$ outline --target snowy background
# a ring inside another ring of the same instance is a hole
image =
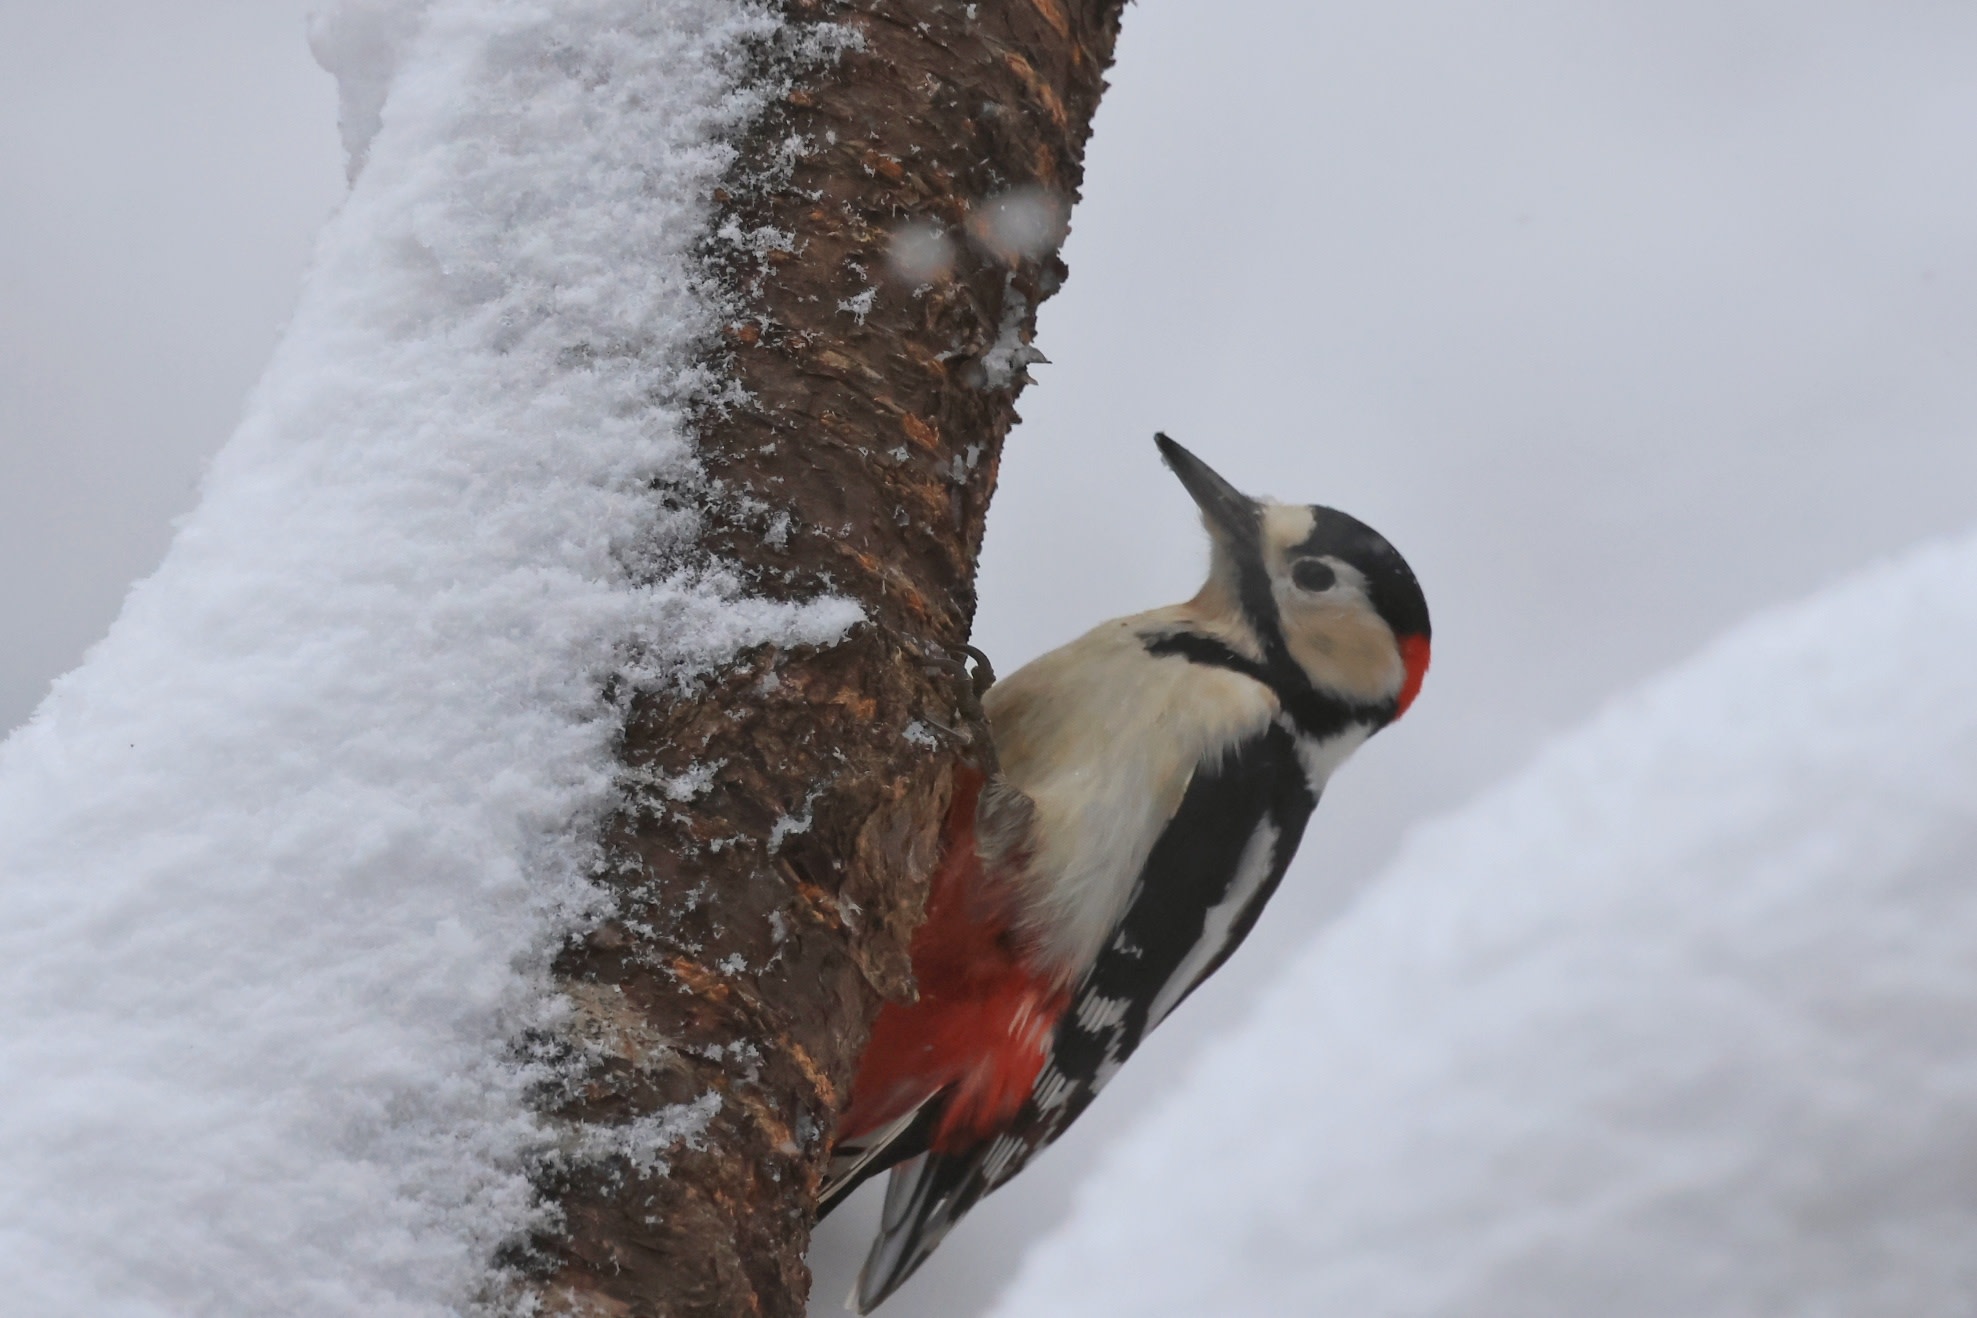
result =
[[[1050,357],[1008,450],[984,565],[979,639],[1005,669],[1099,619],[1191,592],[1202,552],[1185,497],[1155,462],[1147,436],[1165,427],[1248,489],[1344,506],[1388,532],[1420,571],[1436,614],[1437,666],[1417,710],[1337,779],[1279,901],[1245,953],[1163,1030],[1058,1150],[974,1214],[887,1314],[981,1314],[1107,1147],[1182,1083],[1207,1041],[1245,1019],[1318,930],[1395,857],[1410,826],[1482,798],[1462,822],[1428,835],[1221,1056],[1251,1068],[1290,1052],[1344,1056],[1351,1030],[1383,1025],[1424,1048],[1447,1036],[1464,963],[1420,950],[1453,885],[1490,877],[1447,849],[1460,836],[1506,865],[1546,844],[1537,825],[1498,837],[1484,817],[1515,802],[1483,793],[1529,766],[1544,744],[1758,609],[1803,596],[1903,548],[1977,525],[1977,12],[1923,0],[1382,6],[1229,0],[1213,6],[1150,0],[1131,8],[1067,255],[1073,282],[1044,312],[1039,345]],[[107,627],[132,581],[151,571],[274,345],[317,229],[344,192],[333,88],[302,42],[302,2],[0,1],[0,724],[12,726]],[[1132,1219],[1152,1249],[1199,1237],[1182,1210],[1219,1184],[1215,1168],[1167,1163],[1184,1094],[1106,1171],[1070,1240],[1090,1241],[1107,1195],[1158,1199],[1130,1178],[1159,1169],[1177,1212]],[[1374,1152],[1341,1180],[1409,1169],[1403,1153],[1438,1110],[1422,1076],[1474,1074],[1453,1045],[1412,1071],[1338,1095]],[[1383,1300],[1340,1271],[1285,1283],[1369,1312],[1464,1312],[1459,1269],[1430,1297]],[[848,1211],[819,1235],[820,1313],[842,1295],[867,1229]],[[1383,1243],[1430,1238],[1438,1188],[1419,1179],[1420,1200],[1386,1204]],[[1571,746],[1678,739],[1637,703]],[[1877,911],[1907,890],[1896,866],[1847,888],[1854,910]],[[1765,901],[1820,901],[1826,871],[1811,863]],[[1286,1009],[1292,994],[1365,994],[1365,1011]],[[1297,1249],[1322,1261],[1330,1205],[1320,1199]],[[1841,1312],[1930,1312],[1909,1297],[1875,1296]],[[1859,953],[1911,959],[1912,923]],[[1757,896],[1727,905],[1716,938],[1732,945]],[[1023,1284],[1049,1294],[1066,1267],[1044,1253]],[[1873,762],[1913,782],[1919,739]],[[1528,797],[1567,772],[1546,759],[1512,790]],[[1789,741],[1750,760],[1789,783]],[[1670,855],[1742,835],[1689,831]],[[1756,863],[1785,845],[1753,836],[1735,844]],[[1746,1125],[1710,1128],[1732,1143],[1769,1119],[1756,1107]],[[1426,999],[1393,997],[1411,967]],[[1557,1188],[1509,1180],[1530,1204]],[[1834,665],[1867,681],[1903,671]]]

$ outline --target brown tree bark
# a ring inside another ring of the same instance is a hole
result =
[[[855,31],[858,47],[809,69],[746,137],[718,200],[728,238],[708,243],[707,266],[750,306],[709,350],[709,365],[746,391],[698,419],[699,450],[719,493],[706,510],[705,550],[749,572],[754,590],[779,599],[842,593],[863,603],[867,620],[828,649],[754,651],[692,693],[643,693],[633,699],[622,750],[627,803],[607,838],[620,912],[559,962],[586,1043],[604,1058],[557,1113],[576,1122],[619,1124],[719,1096],[706,1128],[642,1169],[622,1161],[562,1174],[546,1187],[565,1212],[565,1232],[538,1245],[532,1264],[548,1312],[611,1315],[799,1315],[809,1287],[804,1260],[818,1179],[865,1032],[881,998],[913,993],[905,949],[917,921],[955,763],[981,748],[951,662],[970,632],[975,558],[1038,307],[1065,278],[1053,231],[1079,191],[1083,151],[1125,0],[785,0],[791,34],[759,55],[768,69],[823,23]]]

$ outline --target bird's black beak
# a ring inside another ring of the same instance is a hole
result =
[[[1175,473],[1203,513],[1211,528],[1238,544],[1253,545],[1260,539],[1261,508],[1257,501],[1242,493],[1187,449],[1163,433],[1157,433],[1154,439],[1164,460]]]

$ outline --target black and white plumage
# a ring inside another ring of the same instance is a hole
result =
[[[866,1177],[891,1168],[882,1226],[853,1302],[864,1313],[901,1285],[978,1199],[1010,1178],[1079,1116],[1152,1030],[1237,949],[1281,880],[1331,772],[1411,703],[1428,665],[1430,628],[1425,600],[1405,560],[1368,526],[1328,508],[1251,500],[1165,435],[1159,448],[1200,507],[1214,546],[1209,581],[1192,601],[1107,623],[1001,681],[983,699],[1000,763],[999,777],[959,803],[914,959],[922,999],[883,1010],[846,1111],[824,1203],[827,1210]]]

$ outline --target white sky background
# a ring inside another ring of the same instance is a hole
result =
[[[189,0],[165,6],[133,0],[0,0],[0,629],[0,724],[11,727],[106,628],[130,582],[162,557],[172,517],[191,509],[202,465],[228,435],[293,303],[314,233],[344,192],[334,84],[312,61],[302,34],[300,0]]]
[[[1145,0],[1131,8],[1068,253],[1073,281],[1045,310],[1039,345],[1050,357],[1008,450],[984,565],[980,639],[1005,669],[1101,618],[1189,594],[1203,553],[1185,496],[1157,464],[1147,437],[1165,427],[1248,489],[1345,507],[1390,534],[1421,572],[1437,621],[1437,666],[1416,712],[1341,774],[1315,822],[1301,861],[1250,947],[1150,1044],[1061,1148],[978,1211],[886,1313],[966,1315],[1013,1269],[1022,1238],[1051,1224],[1103,1139],[1165,1089],[1207,1036],[1231,1023],[1314,926],[1394,849],[1403,831],[1523,764],[1542,740],[1761,604],[1800,594],[1856,564],[1977,518],[1977,11],[1911,0],[1354,5],[1293,0]],[[272,345],[317,227],[343,191],[331,81],[308,59],[297,0],[0,2],[0,725],[13,725],[106,626],[130,580],[152,568]],[[820,1312],[841,1295],[865,1229],[849,1212],[820,1239]]]

